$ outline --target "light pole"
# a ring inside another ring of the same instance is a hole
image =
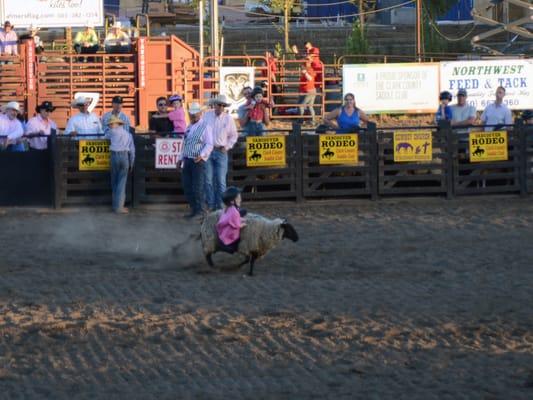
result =
[[[199,0],[198,6],[199,8],[198,12],[199,18],[199,44],[200,62],[203,63],[204,53],[204,2],[203,0]]]
[[[417,50],[417,54],[418,61],[421,61],[422,54],[423,50],[422,39],[422,30],[421,26],[422,22],[422,0],[416,0],[416,26]]]
[[[218,12],[218,0],[211,0],[210,6],[211,16],[211,54],[215,59],[215,64],[218,64],[219,48],[219,32],[218,19],[219,21]]]

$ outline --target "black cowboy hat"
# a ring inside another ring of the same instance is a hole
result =
[[[123,104],[123,98],[120,96],[114,96],[112,99],[112,103],[115,104]]]
[[[52,112],[57,108],[55,107],[54,107],[52,102],[48,101],[44,101],[42,104],[37,106],[36,108],[36,112],[38,113],[43,109],[48,110],[46,111]]]

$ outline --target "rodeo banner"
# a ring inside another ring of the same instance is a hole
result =
[[[246,100],[242,93],[243,88],[247,86],[254,88],[254,67],[220,67],[220,94],[225,95],[227,98],[230,105],[227,111],[235,117],[237,117],[237,111],[240,106],[244,104]]]
[[[355,134],[348,134],[346,135],[320,135],[319,140],[319,164],[324,165],[342,164],[349,165],[354,165],[358,163],[358,136]]]
[[[286,140],[285,136],[269,136],[265,137],[246,137],[246,167],[284,167],[286,164]]]
[[[467,103],[473,106],[479,111],[484,110],[486,106],[494,102],[496,88],[502,85],[506,90],[506,95],[503,102],[511,109],[520,110],[533,108],[533,59],[513,59],[499,60],[463,61],[441,62],[441,90],[449,90],[454,96],[458,89],[466,89],[468,94]]]
[[[26,28],[30,26],[45,28],[64,28],[67,23],[69,27],[84,27],[88,25],[103,26],[104,15],[103,0],[21,0],[0,0],[0,20],[3,21],[9,20],[16,28]]]
[[[432,132],[428,130],[426,131],[402,131],[394,132],[394,162],[432,162]]]
[[[110,152],[109,147],[111,143],[107,140],[79,140],[79,171],[106,171],[110,169]]]
[[[508,149],[507,132],[503,131],[493,131],[491,132],[482,132],[470,133],[469,136],[470,162],[478,162],[501,161],[508,160]]]

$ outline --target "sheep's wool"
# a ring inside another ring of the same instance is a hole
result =
[[[262,257],[270,250],[276,246],[283,239],[283,229],[281,226],[284,220],[278,219],[271,220],[256,214],[250,213],[245,217],[247,226],[242,229],[238,252],[244,255],[256,254],[258,258]],[[201,237],[204,254],[209,254],[215,252],[217,240],[216,225],[222,212],[221,210],[208,214],[203,220],[201,228]]]

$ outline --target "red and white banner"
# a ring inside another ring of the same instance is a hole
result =
[[[178,162],[180,156],[183,149],[183,139],[167,138],[157,138],[156,141],[155,166],[156,169],[176,169]]]

